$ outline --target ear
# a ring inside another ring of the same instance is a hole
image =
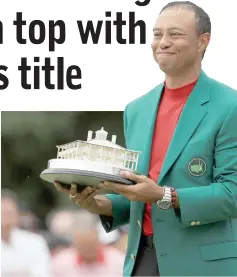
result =
[[[211,37],[210,33],[206,33],[202,34],[199,38],[199,52],[204,52],[207,48],[209,44]]]

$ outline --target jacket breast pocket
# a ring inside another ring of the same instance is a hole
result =
[[[181,175],[185,179],[195,183],[198,185],[203,185],[208,184],[208,181],[211,182],[213,177],[213,167],[215,163],[214,158],[214,144],[210,141],[190,141],[183,150],[176,163],[175,167]]]

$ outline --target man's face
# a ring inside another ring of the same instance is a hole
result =
[[[98,239],[97,232],[96,230],[87,230],[89,231],[84,232],[86,231],[77,232],[74,237],[74,242],[76,247],[80,254],[86,261],[91,262],[95,260],[96,260],[99,243]]]
[[[19,224],[19,213],[16,205],[13,200],[7,198],[3,198],[2,200],[1,198],[1,225],[2,231],[10,231]]]
[[[154,36],[152,44],[153,55],[155,60],[159,65],[160,69],[166,74],[175,75],[185,70],[195,63],[200,57],[200,38],[197,34],[196,27],[195,17],[195,13],[185,9],[181,9],[169,8],[163,11],[159,16],[154,27]]]

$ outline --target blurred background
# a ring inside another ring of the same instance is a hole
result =
[[[123,112],[1,112],[1,138],[2,148],[1,163],[2,167],[1,182],[1,235],[2,239],[1,248],[1,276],[52,276],[113,275],[121,276],[127,243],[128,226],[124,226],[120,229],[107,234],[102,227],[97,216],[92,215],[74,206],[65,194],[60,194],[54,187],[54,185],[42,180],[39,176],[42,171],[46,169],[48,160],[56,157],[57,152],[56,145],[58,145],[77,140],[86,140],[88,130],[96,131],[103,127],[108,133],[108,139],[111,140],[111,135],[117,135],[117,144],[124,147],[123,118]]]

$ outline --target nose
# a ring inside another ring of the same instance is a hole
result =
[[[163,49],[169,48],[171,45],[172,44],[169,38],[170,37],[168,37],[164,35],[163,35],[159,43],[160,48]]]

